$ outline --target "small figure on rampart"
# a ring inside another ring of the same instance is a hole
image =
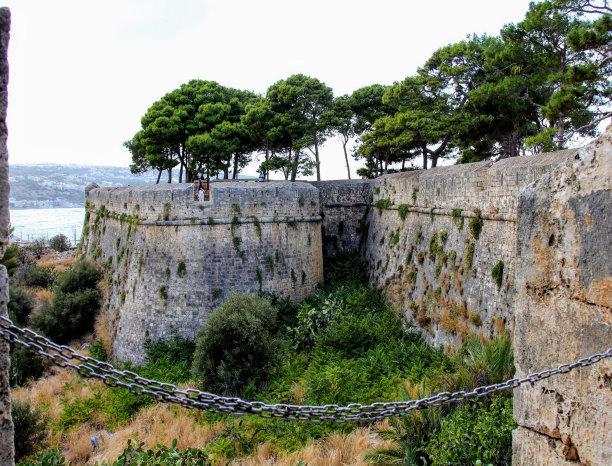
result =
[[[262,172],[260,172],[259,177],[259,182],[264,182],[265,180],[265,174],[262,170]]]

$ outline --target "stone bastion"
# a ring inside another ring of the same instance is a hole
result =
[[[142,363],[144,339],[168,338],[173,331],[192,339],[211,311],[232,291],[249,292],[267,291],[281,297],[299,301],[312,294],[323,277],[319,199],[316,188],[306,183],[229,183],[214,183],[207,202],[193,201],[193,185],[165,185],[94,189],[88,192],[82,248],[88,257],[95,259],[106,271],[111,290],[106,307],[113,324],[115,357]]]

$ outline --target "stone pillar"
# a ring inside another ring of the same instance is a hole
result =
[[[9,206],[8,155],[6,146],[7,134],[6,119],[8,72],[7,50],[9,38],[10,22],[10,10],[6,8],[0,8],[0,257],[2,257],[8,240]],[[13,425],[11,416],[10,393],[8,376],[9,364],[9,345],[4,339],[0,339],[0,465],[9,465],[14,463],[13,433]],[[5,266],[0,266],[0,315],[7,316],[8,288],[8,278]]]
[[[515,335],[514,340],[517,377],[606,351],[612,344],[612,125],[602,137],[582,149],[563,166],[544,176],[520,194],[518,209],[518,261],[516,271]],[[524,385],[514,394],[514,417],[519,426],[513,433],[513,464],[518,465],[612,465],[612,359],[607,359],[593,366],[574,370],[531,385]]]

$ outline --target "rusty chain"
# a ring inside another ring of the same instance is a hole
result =
[[[160,402],[174,403],[189,409],[203,409],[210,412],[226,413],[238,416],[253,414],[268,418],[284,418],[290,420],[300,420],[316,423],[331,421],[338,423],[353,421],[375,421],[390,417],[398,417],[406,415],[411,410],[440,406],[447,403],[485,396],[497,392],[509,389],[514,389],[526,383],[534,383],[558,374],[567,373],[578,367],[587,367],[612,356],[612,347],[602,354],[595,354],[572,363],[562,364],[556,368],[530,374],[523,378],[513,378],[501,383],[478,387],[470,391],[444,392],[417,400],[390,402],[377,402],[367,405],[354,403],[344,407],[332,404],[321,406],[278,404],[268,404],[256,401],[251,402],[235,397],[225,397],[193,389],[179,389],[175,385],[142,378],[132,371],[115,369],[111,364],[78,354],[74,349],[64,345],[58,345],[29,329],[15,326],[8,318],[0,316],[0,336],[6,340],[23,346],[50,359],[59,367],[70,367],[84,377],[101,379],[106,385],[113,387],[122,387],[137,395],[149,396]],[[73,360],[81,362],[75,364]]]

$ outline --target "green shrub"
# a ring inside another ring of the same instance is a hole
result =
[[[389,447],[379,447],[366,451],[364,459],[369,462],[376,464],[404,464],[409,465],[432,464],[429,460],[426,449],[431,437],[437,435],[442,418],[441,413],[441,408],[429,408],[424,410],[410,411],[405,417],[389,419],[389,428],[377,431],[378,436],[385,440],[393,440],[394,444]],[[432,395],[422,383],[418,388],[417,398],[423,398]]]
[[[177,266],[177,275],[181,278],[185,275],[186,271],[186,266],[184,262],[180,260]]]
[[[489,405],[481,400],[455,411],[446,419],[442,422],[439,434],[432,438],[426,449],[433,464],[475,464],[479,459],[486,464],[510,465],[512,457],[512,432],[517,426],[513,419],[512,398],[499,395],[493,398]]]
[[[503,280],[504,264],[504,262],[500,260],[493,268],[492,271],[492,277],[498,288],[498,290],[501,289],[502,284]]]
[[[469,226],[470,232],[472,236],[475,240],[478,240],[482,230],[483,226],[484,223],[482,218],[481,217],[481,213],[482,212],[478,211],[476,213],[476,217],[472,218],[469,223]]]
[[[44,367],[42,358],[33,352],[20,345],[15,345],[12,349],[10,357],[9,382],[11,386],[22,385],[31,380],[37,380],[43,373]]]
[[[49,239],[49,247],[54,250],[59,252],[63,252],[69,250],[71,246],[69,238],[61,233],[54,236]]]
[[[462,215],[462,209],[458,208],[452,210],[451,216],[453,221],[459,230],[462,230],[464,225],[464,219]]]
[[[13,399],[11,402],[11,411],[14,427],[14,438],[15,460],[18,460],[33,453],[42,446],[48,434],[48,420],[39,408],[33,407],[29,401],[24,402]]]
[[[23,288],[16,285],[11,285],[9,288],[9,301],[7,305],[7,309],[9,317],[13,322],[22,327],[28,324],[29,317],[34,307],[34,301],[31,295]]]
[[[193,372],[205,389],[223,393],[238,393],[250,383],[261,386],[266,382],[282,356],[282,341],[272,333],[278,312],[267,298],[233,292],[222,305],[216,308],[196,336],[196,348],[193,364]]]
[[[8,276],[13,276],[17,270],[19,266],[19,251],[18,246],[16,243],[6,247],[4,254],[1,260],[0,259],[0,264],[5,266],[7,270]]]
[[[44,450],[38,451],[27,458],[27,461],[20,461],[16,466],[29,466],[33,465],[50,466],[71,466],[71,462],[66,463],[66,459],[62,455],[61,449],[57,448],[58,449]]]
[[[469,337],[453,360],[455,370],[443,378],[442,383],[448,391],[470,390],[478,386],[500,383],[512,377],[515,371],[511,336],[508,331],[491,339],[481,339],[476,336]]]
[[[172,446],[169,447],[159,444],[154,448],[143,450],[144,443],[140,442],[133,444],[131,439],[129,439],[126,447],[118,459],[116,464],[121,465],[168,465],[172,464],[189,465],[197,465],[208,466],[216,463],[210,461],[210,457],[214,456],[212,451],[208,447],[204,449],[188,448],[182,451],[176,448],[177,442],[176,438],[172,442]]]
[[[381,211],[387,209],[391,203],[391,200],[388,198],[384,198],[386,199],[380,199],[376,202],[375,207],[376,207]]]
[[[90,357],[91,357],[99,361],[107,362],[108,358],[108,353],[106,347],[104,343],[101,339],[97,339],[90,347]]]
[[[366,265],[366,261],[360,254],[342,254],[325,266],[325,282],[326,286],[335,286],[344,283],[365,283],[367,279]]]
[[[409,207],[407,204],[401,204],[398,208],[398,214],[402,221],[404,221],[408,213]]]
[[[16,274],[16,276],[18,281],[28,287],[39,287],[48,288],[54,284],[57,277],[54,271],[53,267],[38,267],[35,262],[28,262],[21,266]]]
[[[32,241],[26,248],[28,250],[34,255],[36,259],[40,259],[47,247],[45,238],[37,238]]]
[[[100,270],[93,263],[86,261],[80,261],[71,269],[64,272],[58,276],[57,283],[51,302],[43,301],[40,309],[33,319],[35,327],[43,334],[54,339],[57,343],[64,344],[93,330],[94,318],[100,308],[101,292],[97,285],[102,275]]]

